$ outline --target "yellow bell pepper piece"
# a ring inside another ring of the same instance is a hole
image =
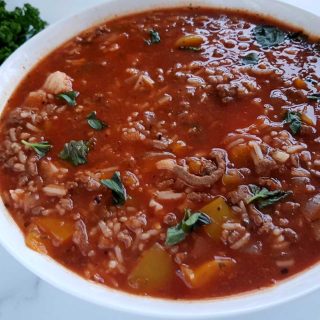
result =
[[[241,178],[240,175],[232,174],[224,174],[222,178],[222,181],[223,185],[228,186],[226,187],[231,186],[237,185],[241,182]]]
[[[170,149],[172,152],[173,153],[178,156],[178,155],[182,155],[186,152],[187,148],[186,142],[179,140],[170,144]]]
[[[205,213],[211,217],[212,223],[208,225],[204,226],[206,232],[211,238],[215,240],[219,240],[222,232],[222,224],[228,220],[232,220],[232,221],[236,220],[236,216],[226,202],[223,197],[218,197],[208,204],[199,210]]]
[[[176,41],[175,46],[176,48],[189,47],[199,47],[205,40],[203,36],[195,34],[190,34],[192,35],[185,35],[181,37]]]
[[[131,272],[128,278],[128,282],[131,287],[142,290],[151,291],[158,290],[167,286],[171,281],[174,275],[174,266],[171,258],[169,254],[164,250],[162,246],[156,243],[149,249],[143,253],[141,258]]]
[[[306,89],[308,88],[307,84],[303,79],[299,78],[295,78],[293,81],[294,86],[298,89]]]
[[[53,237],[57,240],[61,242],[65,242],[71,239],[72,236],[74,231],[74,224],[72,221],[64,220],[64,221],[60,218],[51,217],[47,216],[42,216],[44,217],[38,217],[33,220],[36,225],[44,232]]]
[[[246,144],[241,144],[234,146],[229,152],[229,157],[230,161],[234,163],[237,167],[248,167],[248,166],[252,161],[252,159],[250,153],[250,147]]]
[[[311,106],[306,106],[301,114],[301,120],[308,125],[315,126],[317,122],[317,119],[314,110],[315,109]]]
[[[211,261],[206,262],[199,266],[194,269],[184,265],[181,266],[181,270],[183,277],[183,279],[188,287],[193,288],[198,288],[203,287],[208,284],[211,284],[214,279],[225,274],[226,272],[230,270],[235,263],[235,261],[231,259],[225,259],[219,258]]]

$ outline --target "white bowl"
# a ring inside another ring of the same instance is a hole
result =
[[[306,294],[320,287],[320,265],[316,265],[294,277],[273,287],[245,294],[218,299],[195,301],[177,301],[137,296],[118,291],[86,280],[68,270],[49,257],[39,254],[27,248],[22,234],[0,200],[0,240],[2,245],[19,261],[38,276],[60,289],[88,301],[104,306],[134,314],[154,316],[169,319],[203,319],[234,315],[273,306]],[[138,0],[131,1],[124,0],[111,0],[52,25],[29,41],[16,51],[0,68],[0,112],[2,111],[7,100],[24,77],[37,62],[62,43],[86,29],[116,16],[150,9],[191,5],[210,6],[226,8],[244,9],[273,17],[283,22],[287,22],[300,28],[311,34],[320,29],[320,18],[310,13],[286,4],[274,1],[258,0]]]

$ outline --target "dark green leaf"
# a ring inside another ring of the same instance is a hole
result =
[[[98,131],[102,130],[107,127],[107,124],[106,124],[102,121],[97,118],[96,113],[97,112],[93,111],[87,117],[87,121],[90,127]]]
[[[39,156],[41,158],[45,156],[50,150],[53,146],[48,143],[49,142],[43,141],[36,143],[31,143],[24,140],[21,140],[21,141],[24,145],[29,147],[33,149]]]
[[[203,50],[200,48],[202,47],[187,46],[183,46],[179,47],[179,49],[184,50],[195,51],[195,52]]]
[[[318,82],[312,78],[310,77],[306,77],[305,80],[310,83],[313,84],[317,84]]]
[[[66,92],[58,94],[55,96],[58,98],[65,101],[68,105],[73,106],[77,105],[76,104],[76,98],[78,97],[79,93],[80,92],[74,91],[68,91],[70,92]]]
[[[168,246],[171,246],[177,244],[181,242],[185,239],[187,234],[182,230],[181,225],[182,224],[180,224],[175,227],[171,227],[167,229],[166,240],[165,244]]]
[[[116,171],[111,178],[112,179],[104,179],[100,180],[101,184],[108,188],[112,191],[113,201],[114,205],[123,205],[127,199],[127,195],[126,190],[121,180],[121,177],[120,172]]]
[[[289,39],[293,40],[294,41],[301,42],[306,41],[308,40],[308,36],[301,31],[297,31],[299,32],[292,32],[288,34]]]
[[[211,218],[206,214],[202,212],[193,212],[189,209],[185,209],[185,212],[183,220],[175,226],[167,229],[166,242],[164,243],[168,246],[171,246],[181,242],[186,238],[186,236],[196,228],[203,225],[207,225],[212,222]]]
[[[87,141],[79,140],[80,141],[71,140],[71,141],[67,143],[64,145],[64,149],[59,153],[59,157],[64,160],[68,161],[74,165],[76,166],[87,163],[87,157],[89,150],[89,144]]]
[[[257,64],[259,61],[259,56],[256,52],[252,52],[242,57],[242,63],[246,65],[249,64]]]
[[[264,48],[268,48],[276,46],[284,42],[287,36],[287,33],[278,28],[274,26],[262,25],[258,25],[253,29],[253,33],[257,42]]]
[[[7,11],[5,7],[5,1],[0,1],[0,64],[16,49],[26,41],[40,31],[46,26],[46,22],[40,19],[39,10],[33,7],[29,4],[25,4],[22,8],[16,8],[12,11]]]
[[[269,191],[267,188],[254,185],[249,185],[250,190],[253,195],[253,196],[248,199],[247,204],[255,202],[258,206],[260,209],[268,206],[280,201],[281,200],[292,194],[292,192],[290,191],[285,191],[279,190]]]
[[[154,30],[150,30],[149,33],[149,35],[150,39],[145,41],[149,45],[160,43],[160,36],[158,32]]]
[[[320,101],[320,93],[313,93],[315,94],[311,94],[307,96],[308,99],[313,100]]]
[[[287,111],[285,122],[288,123],[291,131],[294,135],[298,133],[299,133],[300,130],[302,125],[301,114],[298,112],[291,111]]]

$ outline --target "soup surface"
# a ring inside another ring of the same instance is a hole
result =
[[[9,101],[1,117],[0,136],[0,181],[2,199],[24,234],[27,246],[56,260],[86,278],[119,289],[138,294],[172,298],[196,299],[229,295],[271,285],[317,262],[320,257],[320,138],[318,134],[320,58],[320,46],[302,34],[266,20],[245,14],[202,8],[180,8],[150,12],[119,18],[89,30],[66,43],[46,57],[28,74]]]

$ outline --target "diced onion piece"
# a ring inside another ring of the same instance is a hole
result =
[[[176,193],[170,190],[166,191],[157,191],[155,195],[160,200],[177,200],[182,198],[183,196],[184,198],[184,193]]]
[[[174,160],[170,159],[165,159],[158,161],[156,164],[156,168],[160,170],[167,170],[172,171],[176,164]]]
[[[272,158],[278,162],[283,163],[285,163],[290,157],[291,156],[287,153],[283,151],[279,150],[275,150],[272,154]]]
[[[36,225],[32,224],[28,227],[28,228],[25,239],[25,242],[28,247],[33,250],[40,253],[47,254],[47,250],[45,245],[42,239],[41,238],[41,234],[39,230]]]
[[[157,243],[149,249],[143,253],[137,264],[130,273],[128,278],[128,282],[131,287],[135,289],[148,291],[148,292],[162,289],[168,286],[171,282],[174,276],[174,266],[171,258],[169,254]]]
[[[45,194],[49,196],[53,196],[62,197],[66,195],[67,194],[67,190],[64,186],[53,184],[49,184],[42,189]]]
[[[72,83],[73,79],[71,78],[66,74],[63,72],[58,71],[51,73],[47,78],[42,89],[49,93],[56,94],[60,94],[58,93],[72,91]]]
[[[155,211],[159,211],[163,209],[163,206],[159,203],[153,199],[151,199],[149,203],[149,205],[152,209],[153,207]]]

